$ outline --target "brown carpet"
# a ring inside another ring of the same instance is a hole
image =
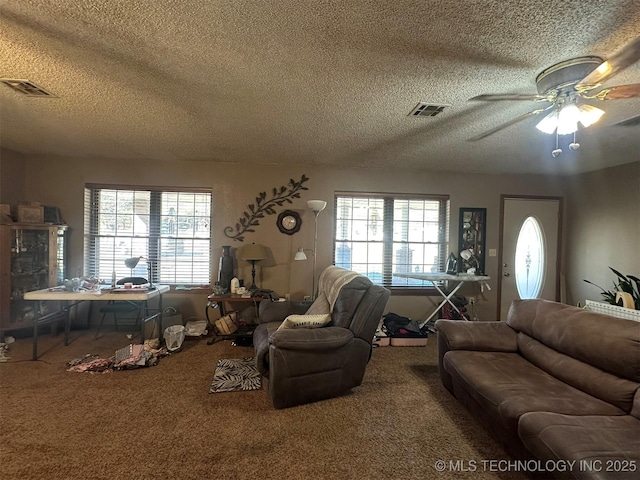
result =
[[[527,477],[511,473],[435,471],[434,464],[439,459],[447,462],[510,458],[441,385],[437,371],[435,336],[426,347],[383,347],[375,350],[362,385],[342,397],[284,410],[273,409],[266,390],[212,394],[208,393],[218,358],[253,356],[252,347],[234,347],[227,341],[208,346],[205,340],[185,340],[183,350],[161,360],[156,367],[100,374],[66,372],[66,362],[89,353],[107,356],[129,343],[123,333],[108,333],[94,342],[92,331],[73,331],[71,345],[64,347],[62,336],[43,336],[40,342],[40,361],[31,362],[31,339],[21,339],[9,347],[10,362],[0,364],[0,477],[10,479],[134,479],[163,478],[186,479],[415,479],[436,478],[503,479]]]

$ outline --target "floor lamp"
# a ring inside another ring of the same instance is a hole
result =
[[[307,200],[307,206],[313,211],[315,218],[314,238],[313,255],[313,274],[312,295],[312,299],[315,300],[316,296],[316,271],[317,249],[317,236],[318,224],[317,220],[320,212],[326,208],[327,202],[320,200]]]

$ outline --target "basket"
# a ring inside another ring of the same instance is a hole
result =
[[[640,322],[640,310],[636,310],[600,302],[586,300],[585,308],[591,311],[612,316],[619,318],[632,320]]]

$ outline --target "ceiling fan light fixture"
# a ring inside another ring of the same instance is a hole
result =
[[[564,106],[563,106],[558,115],[557,133],[560,135],[564,135],[571,134],[577,131],[578,127],[578,122],[580,119],[580,111],[575,103],[570,103]]]
[[[580,112],[579,117],[579,122],[586,128],[600,120],[600,118],[605,114],[604,110],[588,104],[583,104],[578,107]]]
[[[557,128],[558,120],[558,114],[557,110],[555,110],[549,114],[542,119],[536,126],[536,128],[544,133],[549,134],[553,134]]]

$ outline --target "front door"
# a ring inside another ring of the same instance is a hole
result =
[[[561,223],[562,199],[557,197],[524,197],[502,196],[501,215],[501,259],[499,273],[499,320],[506,320],[509,308],[513,299],[528,298],[540,298],[558,301],[560,292],[559,268],[561,237]]]

